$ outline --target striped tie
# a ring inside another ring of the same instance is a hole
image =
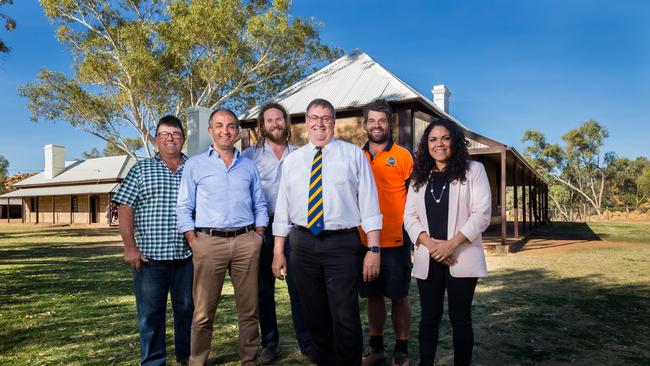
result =
[[[322,147],[316,147],[316,151],[313,159],[310,179],[308,205],[308,220],[307,227],[316,237],[324,228],[323,208],[322,187]]]

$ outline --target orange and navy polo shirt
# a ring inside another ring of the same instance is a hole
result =
[[[374,157],[370,154],[368,142],[363,148],[364,153],[370,164],[378,191],[379,204],[383,219],[380,240],[380,247],[384,248],[391,247],[397,247],[403,245],[403,237],[402,233],[404,209],[407,195],[407,183],[413,168],[413,156],[409,150],[391,140],[385,148]],[[365,233],[361,232],[362,244],[367,245]]]

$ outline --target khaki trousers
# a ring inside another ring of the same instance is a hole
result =
[[[198,232],[198,238],[192,248],[194,269],[193,294],[195,306],[191,331],[191,353],[189,364],[199,366],[206,365],[211,347],[214,317],[218,306],[226,271],[229,271],[234,290],[239,324],[239,354],[242,365],[255,365],[257,360],[258,338],[258,326],[259,322],[257,305],[258,301],[258,268],[262,237],[253,231],[231,238],[214,237]]]

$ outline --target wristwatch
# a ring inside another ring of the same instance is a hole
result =
[[[368,248],[368,252],[369,251],[373,253],[380,253],[380,247],[378,246],[369,246]]]

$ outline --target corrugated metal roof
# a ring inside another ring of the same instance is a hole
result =
[[[46,179],[43,172],[40,173],[13,185],[17,188],[31,186],[62,184],[73,182],[87,182],[123,179],[134,164],[135,160],[125,155],[126,156],[117,156],[96,158],[79,161],[67,164],[65,170],[55,177],[51,179]]]
[[[362,106],[382,97],[388,101],[398,101],[420,99],[432,109],[460,124],[461,123],[443,111],[430,100],[401,80],[362,51],[355,51],[338,59],[321,69],[279,93],[272,99],[285,107],[289,114],[304,113],[309,102],[317,98],[322,98],[330,101],[337,110]],[[239,117],[243,120],[255,118],[261,106],[257,106],[247,111]]]
[[[86,184],[50,187],[28,188],[19,189],[15,191],[4,194],[0,198],[24,197],[45,196],[70,195],[91,194],[109,193],[116,192],[119,187],[119,183],[103,183],[99,184]]]
[[[22,204],[22,200],[19,198],[1,198],[3,196],[0,196],[0,201],[0,205],[8,205],[6,204],[13,205],[20,205]]]

